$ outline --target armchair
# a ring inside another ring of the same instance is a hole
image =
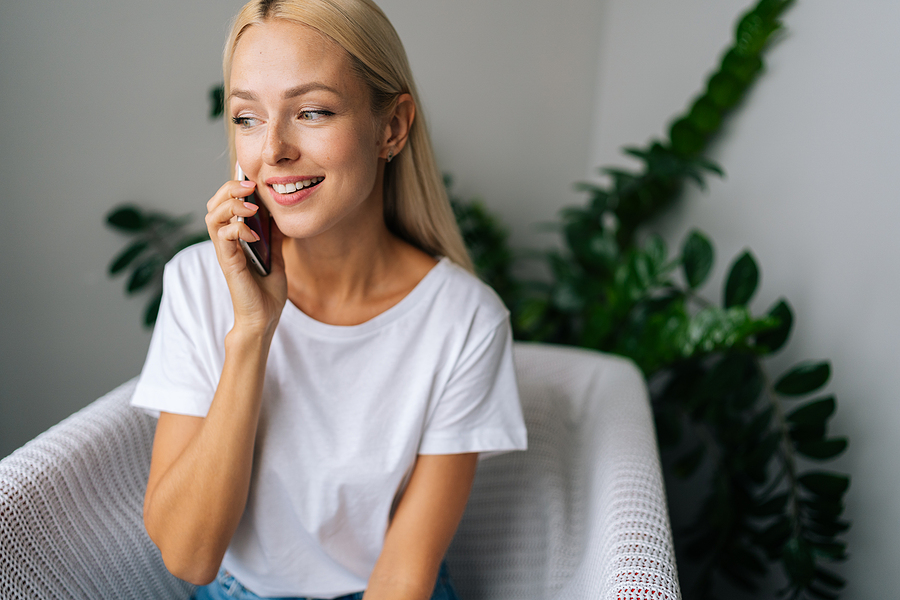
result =
[[[646,387],[639,371],[624,359],[575,348],[516,343],[517,373],[529,435],[529,450],[487,458],[481,462],[469,504],[447,558],[460,597],[466,600],[518,600],[543,599],[676,600],[680,595],[662,477]],[[47,431],[0,462],[0,597],[12,600],[42,598],[183,599],[190,595],[192,586],[170,575],[142,525],[142,503],[149,467],[155,420],[127,404],[136,383],[129,381]]]

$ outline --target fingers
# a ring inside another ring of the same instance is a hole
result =
[[[207,203],[207,211],[210,212],[221,203],[230,199],[241,198],[251,195],[255,190],[255,182],[244,180],[246,181],[229,181],[225,183]]]
[[[240,182],[234,181],[224,184],[207,204],[208,212],[205,219],[210,238],[214,240],[229,241],[235,241],[242,239],[247,242],[258,241],[258,236],[245,224],[238,221],[235,217],[250,217],[257,213],[258,206],[243,200],[255,190],[253,182],[246,181]]]
[[[212,239],[236,241],[240,239],[249,242],[253,242],[259,239],[246,223],[238,221],[236,217],[248,218],[256,214],[258,206],[244,201],[238,198],[232,198],[220,204],[207,214],[206,221],[209,232]]]

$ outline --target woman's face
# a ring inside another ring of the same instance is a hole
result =
[[[259,195],[286,236],[296,238],[311,237],[332,229],[338,223],[351,224],[366,215],[381,214],[381,190],[379,172],[379,155],[384,149],[384,133],[371,111],[370,91],[352,69],[349,57],[336,43],[313,29],[283,20],[273,20],[247,28],[236,47],[233,58],[229,95],[230,116],[235,122],[235,144],[238,161],[248,178],[256,182]]]

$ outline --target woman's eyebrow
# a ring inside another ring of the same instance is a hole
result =
[[[321,82],[309,82],[286,90],[283,94],[284,100],[301,96],[313,91],[326,91],[336,95],[340,95],[338,91],[331,87]],[[238,98],[250,101],[258,100],[255,94],[247,90],[235,89],[229,94],[229,98]]]
[[[313,91],[326,91],[336,95],[340,95],[338,91],[331,87],[321,82],[311,82],[286,90],[283,95],[283,99],[287,99],[301,96]]]

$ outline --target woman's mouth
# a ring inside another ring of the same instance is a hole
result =
[[[310,178],[286,183],[272,183],[268,185],[273,192],[272,196],[276,203],[285,206],[293,205],[305,200],[324,179],[324,177],[314,177]]]

